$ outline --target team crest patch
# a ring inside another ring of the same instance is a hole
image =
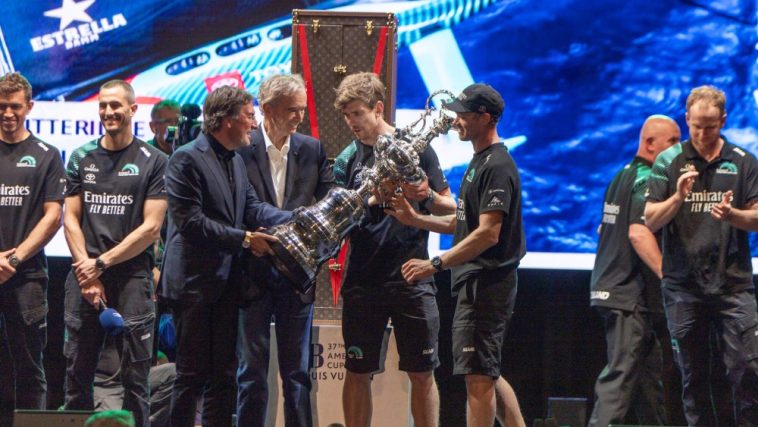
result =
[[[118,172],[118,176],[135,176],[139,175],[139,167],[136,165],[132,163],[128,163],[122,167],[121,171]]]
[[[17,167],[22,168],[32,168],[36,167],[36,163],[37,163],[36,159],[32,156],[30,155],[26,155],[28,156],[23,156],[16,165]]]
[[[363,352],[361,348],[356,346],[350,346],[347,351],[347,358],[352,359],[360,360],[364,358]]]
[[[738,173],[738,169],[736,165],[734,163],[728,161],[722,162],[716,170],[716,174],[722,174],[735,175]]]

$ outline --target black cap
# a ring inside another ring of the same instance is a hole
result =
[[[495,120],[499,119],[503,112],[505,103],[500,94],[493,88],[486,84],[480,84],[476,83],[466,87],[456,99],[449,103],[443,103],[444,107],[454,112],[468,112],[489,113]]]

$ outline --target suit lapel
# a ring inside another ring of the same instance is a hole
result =
[[[216,179],[217,187],[220,187],[221,191],[224,195],[224,202],[227,210],[230,214],[230,217],[233,221],[234,213],[233,201],[230,187],[226,176],[226,172],[222,170],[223,167],[206,138],[203,145],[197,145],[203,155],[201,157],[205,162],[208,168]]]
[[[244,212],[246,201],[247,185],[250,184],[243,162],[239,156],[239,154],[235,154],[235,158],[233,160],[234,179],[236,184],[235,205],[236,209],[235,214],[235,225],[240,225],[244,219]]]

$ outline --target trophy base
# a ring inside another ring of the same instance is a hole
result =
[[[270,246],[274,253],[270,258],[276,269],[286,277],[297,291],[304,294],[308,293],[315,285],[317,268],[312,269],[302,266],[300,262],[294,257],[290,253],[280,242],[270,242]]]

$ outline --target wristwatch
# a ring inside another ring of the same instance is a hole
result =
[[[442,260],[440,256],[434,256],[436,257],[431,258],[431,265],[439,272],[443,271]]]
[[[16,268],[20,265],[21,262],[15,254],[8,257],[8,263],[9,263],[11,267]]]
[[[99,257],[95,259],[95,266],[98,270],[102,272],[106,270],[106,266],[103,260]]]
[[[244,239],[242,243],[242,247],[245,249],[249,249],[251,245],[253,237],[253,233],[251,231],[247,231],[246,230]]]
[[[435,199],[435,192],[430,187],[429,190],[427,197],[423,201],[424,206],[426,206],[430,203]]]

